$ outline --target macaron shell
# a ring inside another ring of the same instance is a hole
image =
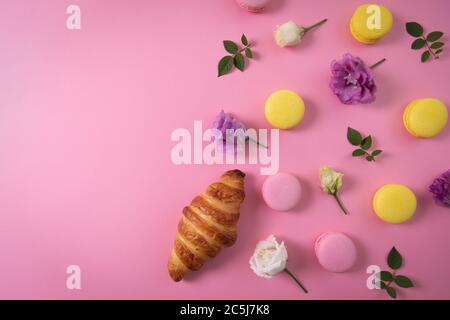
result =
[[[290,90],[280,90],[273,93],[267,100],[265,106],[265,116],[267,120],[274,128],[285,129],[289,129],[294,127],[300,123],[303,118],[305,110],[305,106],[301,97],[296,93]]]
[[[429,98],[424,99],[417,99],[411,102],[405,109],[403,115],[403,122],[405,127],[409,133],[417,137],[426,138],[430,138],[436,136],[444,130],[448,121],[448,112],[447,108],[443,102],[437,99]]]
[[[411,219],[416,211],[417,205],[417,201],[413,192],[405,186],[400,184],[387,184],[377,190],[373,198],[373,208],[378,217],[384,221],[393,224],[401,224]]]
[[[393,23],[393,17],[391,12],[386,7],[376,4],[369,3],[362,5],[356,9],[350,21],[350,30],[355,39],[365,44],[372,44],[383,38],[385,36],[391,31]],[[368,12],[367,11],[370,6],[375,6],[379,7],[380,11],[380,21],[381,25],[379,29],[375,28],[371,29],[367,26],[367,22],[369,17],[374,14],[372,11]]]
[[[356,261],[357,255],[357,251],[353,241],[345,234],[338,232],[328,232],[321,235],[315,242],[315,254],[320,264],[327,270],[333,272],[345,272],[352,268]]]
[[[267,205],[271,208],[278,211],[288,211],[292,209],[299,203],[301,196],[302,190],[301,185],[298,179],[294,176],[290,174],[286,173],[278,173],[268,177],[265,181],[262,188],[262,192],[263,198]]]
[[[263,11],[267,5],[272,1],[270,0],[236,0],[237,4],[250,12],[257,13]]]
[[[370,45],[371,44],[373,44],[377,41],[375,40],[368,40],[363,38],[355,32],[353,26],[351,22],[350,23],[350,31],[354,38],[358,41],[362,43]]]

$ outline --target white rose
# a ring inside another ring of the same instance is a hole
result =
[[[320,168],[320,176],[321,186],[324,192],[325,192],[329,194],[334,195],[340,190],[342,186],[342,182],[343,174],[339,172],[334,171],[334,170],[327,166],[324,166]]]
[[[275,40],[277,44],[282,47],[289,46],[297,45],[302,39],[305,33],[305,29],[303,27],[299,27],[296,23],[292,21],[288,21],[280,26],[277,26],[277,30],[274,33]]]
[[[286,262],[288,258],[287,249],[282,241],[280,245],[274,236],[270,235],[266,240],[260,241],[257,245],[253,255],[250,260],[250,267],[257,275],[262,277],[269,278],[285,270],[286,266]]]

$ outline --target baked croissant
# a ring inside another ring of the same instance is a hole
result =
[[[236,224],[240,215],[239,208],[245,196],[244,189],[244,180],[245,174],[238,170],[232,170],[224,173],[218,182],[212,183],[203,194],[194,198],[189,206],[183,208],[183,215],[178,225],[175,242],[168,263],[168,270],[171,277],[174,281],[181,281],[187,272],[200,269],[207,259],[215,256],[222,248],[231,246],[235,243],[237,236]]]

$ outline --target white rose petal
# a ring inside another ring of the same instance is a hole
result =
[[[255,249],[254,253],[249,262],[251,268],[257,275],[262,277],[269,278],[281,272],[285,269],[286,263],[288,256],[286,248],[283,242],[278,243],[273,235],[270,235],[267,239],[262,241],[258,243]]]
[[[277,27],[277,29],[274,33],[275,40],[277,44],[282,47],[289,46],[297,45],[301,40],[305,32],[304,28],[300,27],[293,21],[289,21]]]

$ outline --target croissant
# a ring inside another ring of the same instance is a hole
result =
[[[224,173],[218,182],[212,183],[203,194],[194,198],[189,206],[184,207],[183,214],[178,226],[175,242],[168,263],[168,270],[171,277],[174,281],[179,281],[190,271],[195,271],[201,268],[207,259],[215,256],[222,248],[231,246],[235,243],[237,236],[237,230],[236,226],[240,213],[240,206],[245,197],[244,188],[244,180],[245,174],[238,170],[231,170]]]

